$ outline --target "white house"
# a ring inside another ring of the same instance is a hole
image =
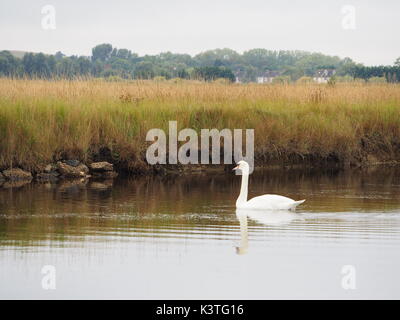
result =
[[[267,71],[257,77],[257,83],[261,84],[266,83],[272,83],[274,78],[281,75],[281,72],[277,71]]]
[[[320,69],[316,71],[313,77],[313,80],[318,83],[328,83],[331,77],[335,75],[336,71],[335,69]]]
[[[235,83],[241,83],[245,82],[246,77],[245,76],[245,72],[244,72],[240,70],[236,72],[234,72],[235,78]]]

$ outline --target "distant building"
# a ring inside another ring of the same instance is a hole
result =
[[[316,71],[313,77],[313,80],[318,83],[328,83],[331,77],[335,75],[336,71],[335,69],[320,69]]]
[[[246,77],[245,76],[245,72],[241,71],[236,71],[238,72],[234,72],[235,78],[235,83],[241,83],[245,82]]]
[[[266,83],[272,83],[274,78],[279,76],[283,73],[279,71],[265,71],[264,73],[257,77],[257,83],[261,84]]]

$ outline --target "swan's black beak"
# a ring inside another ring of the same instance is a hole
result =
[[[237,166],[233,168],[232,171],[239,169],[239,167]]]

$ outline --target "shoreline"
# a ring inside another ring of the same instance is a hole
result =
[[[45,172],[32,172],[16,168],[9,169],[0,171],[0,188],[17,188],[31,183],[40,184],[46,183],[55,184],[65,183],[78,184],[90,182],[93,183],[104,183],[109,186],[115,178],[134,178],[146,176],[153,177],[164,177],[168,178],[176,176],[216,175],[231,173],[234,164],[230,164],[226,165],[222,164],[196,165],[148,165],[147,170],[139,171],[129,171],[118,167],[105,161],[97,162],[93,162],[87,165],[77,160],[64,160],[58,162],[69,168],[63,170],[56,164],[49,164],[52,168]],[[339,163],[326,163],[323,166],[321,162],[317,164],[308,163],[256,164],[254,168],[254,172],[275,172],[291,170],[302,171],[307,172],[315,170],[319,172],[332,171],[336,171],[340,172],[376,169],[384,169],[392,167],[400,167],[400,161],[377,161],[356,165],[345,166]],[[64,170],[70,170],[74,168],[83,168],[85,167],[89,169],[85,172],[70,172]],[[13,169],[15,173],[13,178],[8,177],[3,173]],[[102,169],[92,169],[95,164],[101,164]],[[69,166],[65,162],[77,164],[74,166]],[[104,166],[108,166],[108,170],[104,170]]]

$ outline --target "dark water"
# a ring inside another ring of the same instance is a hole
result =
[[[240,188],[240,177],[228,174],[198,175],[189,177],[155,178],[145,177],[110,181],[66,182],[54,185],[36,184],[0,187],[0,298],[63,298],[204,299],[331,298],[400,298],[400,169],[376,169],[368,172],[353,171],[320,173],[299,171],[254,172],[250,179],[250,196],[268,193],[277,193],[297,199],[308,199],[295,214],[236,212],[234,204]],[[52,266],[55,289],[45,289],[42,283],[47,271],[45,266]]]

